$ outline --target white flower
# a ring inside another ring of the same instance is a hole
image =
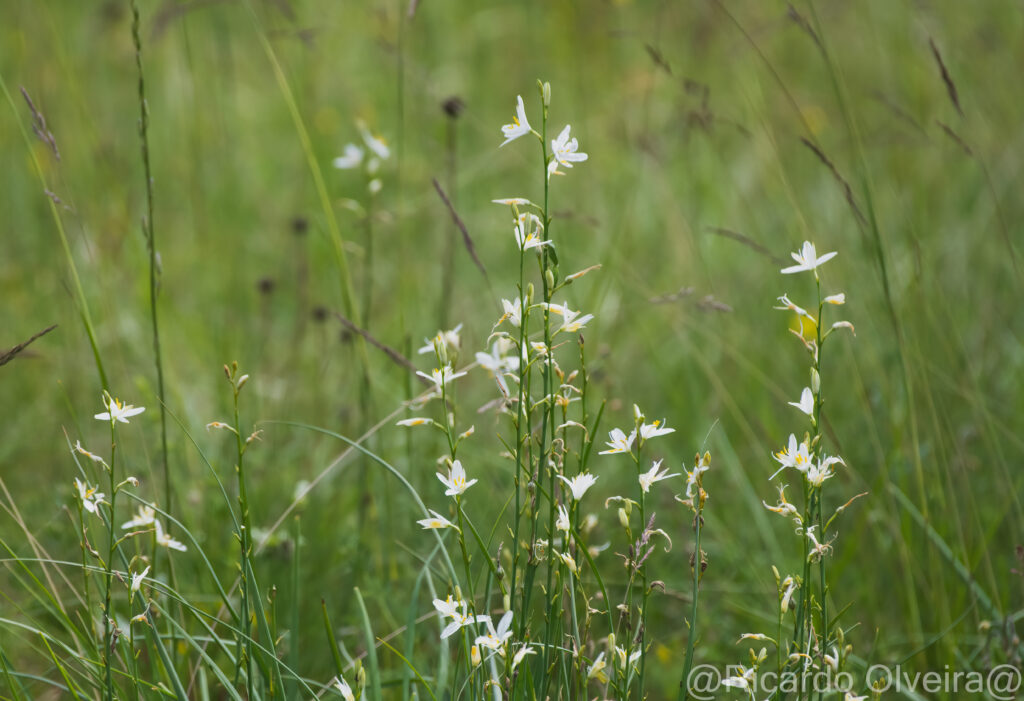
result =
[[[164,532],[162,527],[159,521],[154,521],[154,523],[156,534],[156,543],[164,547],[184,552],[187,550],[186,546],[172,537],[168,534]]]
[[[825,480],[831,477],[834,473],[831,468],[833,464],[838,463],[845,464],[840,457],[829,457],[820,461],[816,464],[809,464],[804,472],[809,483],[814,487],[820,487]]]
[[[693,491],[695,487],[697,487],[700,476],[705,472],[709,470],[710,466],[702,460],[695,466],[694,471],[687,471],[687,482],[686,497],[693,497]]]
[[[805,271],[816,270],[817,267],[831,259],[836,255],[836,252],[827,253],[819,257],[817,256],[815,246],[807,240],[803,244],[801,251],[797,252],[791,253],[792,258],[798,263],[798,265],[785,268],[781,270],[781,274],[790,274]]]
[[[88,512],[99,515],[99,510],[98,506],[104,498],[105,494],[98,492],[96,487],[90,487],[85,483],[82,482],[76,477],[74,481],[84,508]]]
[[[501,618],[496,629],[489,617],[484,617],[484,622],[487,628],[487,633],[476,638],[475,644],[503,654],[505,645],[512,635],[512,632],[510,628],[513,615],[513,611],[509,610]]]
[[[747,690],[751,689],[753,684],[755,671],[753,668],[747,669],[741,666],[739,670],[743,670],[741,675],[731,677],[724,679],[721,683],[726,686]]]
[[[554,174],[563,174],[557,170],[559,165],[572,168],[572,162],[582,162],[588,160],[588,154],[578,151],[578,144],[576,138],[570,138],[570,126],[566,125],[557,138],[551,141],[552,153],[552,159],[548,165],[548,177]]]
[[[130,589],[132,593],[139,592],[141,585],[151,568],[148,565],[141,573],[133,574],[132,573]]]
[[[608,680],[607,674],[603,671],[607,665],[604,659],[604,653],[603,650],[588,668],[587,677],[588,680],[596,678],[600,684],[605,684]]]
[[[587,314],[580,317],[581,311],[572,311],[567,304],[560,305],[554,304],[547,305],[549,312],[563,316],[563,322],[561,326],[555,333],[563,331],[573,333],[580,331],[588,322],[594,318],[594,314]]]
[[[478,481],[477,478],[466,482],[466,473],[460,461],[456,459],[452,464],[448,475],[446,476],[441,473],[436,473],[438,478],[447,488],[445,494],[449,496],[457,496],[463,494],[467,489]]]
[[[627,650],[617,645],[613,648],[619,660],[621,668],[626,668],[627,664],[636,664],[634,663],[642,657],[642,649],[639,648],[635,650],[627,657]]]
[[[811,389],[809,387],[805,387],[802,391],[800,399],[798,402],[788,402],[788,404],[797,408],[804,413],[813,417],[814,407],[814,396]]]
[[[647,493],[653,483],[670,478],[675,476],[679,476],[679,473],[668,474],[668,467],[659,473],[658,471],[663,461],[659,460],[654,462],[650,470],[639,474],[638,479],[643,492]]]
[[[520,648],[513,657],[512,664],[512,670],[514,671],[518,665],[522,662],[526,655],[531,654],[536,654],[536,650],[531,646],[527,644]]]
[[[385,140],[381,137],[373,135],[366,126],[365,123],[359,122],[357,126],[368,148],[382,160],[387,160],[390,156],[390,150],[387,145]]]
[[[513,119],[512,123],[501,127],[502,132],[505,137],[505,141],[499,146],[503,146],[516,139],[533,131],[526,116],[523,98],[517,95],[517,102],[516,115]]]
[[[584,472],[577,475],[570,480],[562,475],[558,475],[559,479],[563,480],[570,488],[574,500],[579,501],[590,487],[596,482],[597,478],[589,473]]]
[[[525,303],[520,298],[516,298],[513,302],[506,299],[501,299],[504,314],[497,324],[499,324],[503,321],[507,320],[515,327],[520,327],[522,320],[522,310]]]
[[[355,696],[346,680],[340,675],[335,680],[335,685],[338,690],[346,701],[355,701]]]
[[[468,616],[468,607],[465,601],[454,600],[450,594],[446,600],[434,599],[433,604],[435,608],[442,617],[454,619],[442,630],[441,638],[446,639],[463,627],[478,622],[490,619],[486,616]]]
[[[453,349],[458,350],[461,344],[460,332],[463,325],[461,323],[453,329],[449,330],[440,330],[432,340],[424,339],[426,344],[417,350],[419,354],[433,353],[437,344],[446,351]]]
[[[839,294],[831,295],[827,296],[823,301],[828,304],[839,305],[845,304],[845,293],[837,293]]]
[[[92,453],[85,449],[81,444],[79,439],[74,446],[74,450],[80,454],[88,458],[94,462],[105,463],[104,459],[100,456]]]
[[[93,418],[106,421],[128,423],[127,418],[140,414],[145,411],[145,407],[135,407],[131,404],[126,405],[106,394],[102,400],[109,411],[97,414]]]
[[[466,372],[454,372],[450,364],[441,369],[434,369],[430,375],[418,371],[417,375],[421,376],[434,384],[438,390],[441,390],[455,379],[466,375]]]
[[[556,529],[568,533],[571,527],[569,517],[569,513],[565,506],[561,504],[558,504],[558,517],[555,525]]]
[[[122,524],[121,529],[127,529],[140,528],[152,525],[155,521],[156,511],[151,507],[143,505],[138,507],[136,516],[131,520]]]
[[[669,434],[675,431],[675,429],[664,427],[664,419],[660,420],[656,420],[650,424],[642,424],[640,428],[640,435],[643,442],[651,438]]]
[[[540,218],[533,214],[519,214],[514,230],[515,237],[518,245],[521,250],[527,250],[544,246],[553,243],[549,240],[541,240],[541,235],[543,231],[543,224]]]
[[[519,366],[519,358],[514,355],[507,354],[512,348],[512,343],[508,338],[500,337],[492,344],[490,353],[478,352],[474,356],[479,365],[493,374],[497,375],[507,372],[515,372]]]
[[[797,444],[795,435],[791,434],[789,438],[788,446],[778,452],[773,454],[774,459],[778,461],[782,466],[777,472],[768,479],[772,479],[777,475],[786,467],[794,467],[802,472],[805,471],[811,460],[811,456],[809,447],[806,441]]]
[[[578,567],[573,557],[568,553],[553,551],[556,556],[558,556],[567,567],[573,575],[578,575]]]
[[[447,519],[436,512],[428,509],[429,513],[432,514],[432,517],[416,521],[420,526],[424,529],[438,529],[453,528],[458,531],[458,527]]]
[[[364,155],[364,150],[355,144],[349,143],[344,148],[344,152],[343,156],[338,157],[333,160],[334,167],[340,169],[352,169],[358,167],[362,162]]]
[[[636,430],[632,431],[628,437],[621,429],[615,428],[609,432],[610,441],[605,444],[609,446],[609,450],[602,451],[598,454],[610,454],[630,452],[632,444],[636,437]]]

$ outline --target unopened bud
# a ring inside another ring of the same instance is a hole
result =
[[[555,283],[554,273],[550,267],[545,272],[545,276],[548,288],[550,289],[554,287]]]
[[[545,81],[541,86],[541,90],[542,102],[545,107],[549,107],[551,100],[551,88],[550,83]]]
[[[473,645],[471,648],[471,661],[473,666],[476,667],[481,664],[481,657],[478,645]]]
[[[629,527],[629,519],[628,515],[626,511],[622,506],[618,510],[618,516],[620,523],[622,527],[628,529]]]
[[[820,376],[817,370],[812,367],[810,371],[811,379],[811,388],[813,393],[817,395],[820,391]]]

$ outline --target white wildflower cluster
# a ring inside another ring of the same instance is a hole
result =
[[[353,143],[346,144],[343,150],[343,155],[334,159],[333,164],[335,168],[343,170],[350,170],[362,168],[367,180],[367,189],[370,195],[375,195],[381,190],[383,185],[381,180],[378,176],[382,162],[390,158],[391,152],[384,138],[371,132],[364,122],[360,121],[356,124],[364,146]]]
[[[799,400],[787,402],[805,416],[811,428],[801,439],[791,432],[786,445],[771,456],[780,466],[769,479],[775,480],[791,469],[798,475],[803,497],[802,505],[788,501],[785,483],[777,483],[778,499],[774,505],[762,501],[765,508],[791,521],[802,542],[804,557],[799,574],[784,576],[773,566],[778,595],[777,628],[780,636],[786,631],[793,631],[792,638],[776,640],[762,633],[746,633],[739,641],[766,641],[777,649],[777,665],[771,672],[799,684],[805,675],[814,670],[841,671],[851,647],[845,643],[842,627],[829,617],[826,558],[832,551],[835,535],[825,536],[833,521],[853,500],[826,515],[824,484],[835,474],[836,467],[846,464],[841,457],[828,455],[822,450],[821,413],[822,409],[821,352],[824,342],[838,329],[854,330],[849,321],[836,321],[826,326],[825,309],[845,304],[845,292],[822,296],[819,268],[837,255],[834,251],[819,256],[813,243],[804,242],[800,250],[791,255],[797,264],[780,270],[785,275],[812,271],[818,292],[817,305],[809,310],[791,300],[787,293],[779,297],[776,309],[792,313],[795,318],[793,331],[811,357],[810,384],[802,389]],[[757,652],[750,650],[751,667],[741,667],[739,673],[722,681],[725,685],[745,691],[753,698],[758,671],[767,658],[767,647]],[[795,618],[792,625],[783,626],[783,619],[788,616]],[[846,699],[866,699],[846,691]],[[821,570],[811,577],[812,566]]]

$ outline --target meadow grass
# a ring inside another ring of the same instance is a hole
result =
[[[675,698],[692,665],[741,663],[799,673],[799,662],[744,633],[788,638],[820,668],[828,655],[859,676],[875,662],[919,671],[1020,665],[1022,493],[1024,411],[1020,256],[1022,99],[1011,84],[1024,50],[1024,19],[1017,4],[777,3],[449,3],[334,5],[313,2],[137,3],[88,4],[11,1],[0,8],[2,204],[8,234],[0,281],[8,312],[0,347],[13,347],[54,323],[59,326],[0,365],[3,392],[0,687],[5,698],[144,697],[228,698],[337,696],[338,674],[366,698],[594,698]],[[823,295],[847,293],[836,317],[856,325],[830,338],[816,368],[824,388],[807,424],[789,403],[813,383],[792,332],[824,333],[790,311],[773,311],[781,294],[820,317],[811,274],[779,275],[804,240],[840,254],[821,269]],[[554,344],[564,378],[542,358],[512,384],[505,413],[495,412],[496,383],[478,366],[424,405],[432,368],[466,369],[497,330],[513,345]],[[764,507],[778,502],[775,451],[802,435],[844,461],[820,491],[803,493],[796,472],[780,476],[801,516],[818,524],[816,542]],[[435,601],[454,596],[497,624],[512,609],[510,648],[476,666],[472,646],[485,621],[442,641]],[[595,314],[582,330],[555,334],[565,314],[536,306],[528,328],[494,324],[533,285],[533,300]],[[600,456],[609,430],[665,417],[673,431],[622,455]],[[567,121],[590,159],[546,180],[550,144]],[[519,252],[509,212],[534,212],[554,246]],[[580,501],[546,464],[548,455],[599,478]],[[104,392],[147,410],[116,426],[95,420]],[[537,131],[499,149],[519,94]],[[434,475],[455,479],[444,456],[479,481],[454,501]],[[121,530],[144,502],[180,551],[160,546],[153,524]],[[548,401],[574,368],[580,392],[565,416]],[[678,476],[639,491],[637,477],[657,459]],[[92,515],[73,483],[76,476],[107,495]],[[424,340],[460,324],[457,358],[453,341],[419,355]],[[453,520],[460,530],[421,531],[427,508]],[[351,141],[364,151],[356,168],[331,167]],[[802,580],[784,622],[779,612],[789,574]],[[378,167],[359,125],[388,142]],[[542,119],[537,77],[551,84],[550,124]],[[515,195],[539,203],[536,211],[490,204]],[[122,634],[101,625],[106,605],[113,606]],[[425,416],[443,430],[394,424]],[[153,575],[131,593],[131,576],[149,566]],[[569,508],[570,532],[558,531],[559,505]],[[702,479],[684,505],[687,471]],[[830,527],[827,514],[863,492]],[[596,268],[551,296],[570,273]],[[642,656],[620,665],[614,645]],[[73,448],[77,440],[111,470]],[[532,644],[515,673],[511,659]]]

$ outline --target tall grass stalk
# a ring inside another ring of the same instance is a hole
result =
[[[149,274],[149,300],[154,358],[157,378],[157,392],[160,416],[161,459],[164,479],[164,501],[169,512],[173,511],[172,498],[172,486],[168,452],[165,386],[158,316],[159,270],[154,229],[154,205],[153,178],[151,170],[149,136],[149,111],[146,97],[145,80],[142,59],[142,44],[140,28],[140,16],[136,0],[131,0],[132,24],[131,28],[138,78],[137,91],[140,114],[138,125],[142,160],[146,187],[146,216],[141,223],[147,246]]]

